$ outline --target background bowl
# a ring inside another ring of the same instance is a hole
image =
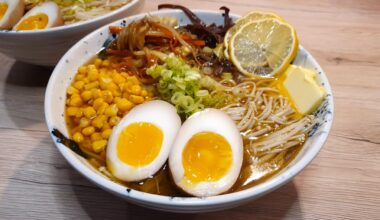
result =
[[[333,102],[331,89],[325,74],[312,56],[304,49],[300,47],[296,58],[293,63],[307,68],[314,69],[318,74],[318,81],[326,90],[328,95],[315,114],[321,121],[312,130],[309,138],[300,152],[294,160],[284,169],[276,175],[263,183],[242,191],[228,194],[204,198],[188,197],[190,198],[162,196],[145,193],[138,191],[129,189],[121,185],[111,181],[96,170],[81,157],[77,155],[65,146],[57,142],[56,137],[52,137],[58,149],[69,163],[79,172],[84,176],[102,188],[133,203],[159,210],[189,213],[215,211],[235,207],[261,196],[276,189],[289,181],[309,164],[318,153],[322,147],[326,140],[332,124],[333,112]],[[77,71],[78,67],[87,62],[101,49],[104,42],[112,37],[108,32],[108,26],[104,26],[90,34],[81,40],[75,45],[65,54],[56,67],[49,81],[45,97],[45,115],[48,128],[50,132],[55,128],[61,131],[64,135],[68,136],[68,131],[65,124],[64,115],[64,110],[66,93],[66,89],[70,84]],[[220,12],[200,10],[193,10],[201,19],[207,23],[215,23],[220,24],[224,22]],[[179,18],[181,24],[185,24],[190,23],[188,19],[181,11],[175,10],[164,10],[166,11],[150,12],[149,15],[166,15],[175,16]],[[111,25],[120,25],[127,24],[134,20],[142,18],[148,14],[139,14],[113,23]],[[232,16],[236,19],[238,16]]]
[[[111,12],[87,21],[75,23],[68,25],[58,27],[39,31],[28,31],[24,32],[16,31],[0,30],[0,52],[8,56],[24,62],[39,65],[50,66],[54,66],[69,48],[73,46],[78,40],[97,28],[116,20],[123,18],[136,12],[143,2],[143,0],[131,0],[129,3]]]

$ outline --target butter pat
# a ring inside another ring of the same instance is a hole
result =
[[[294,106],[299,113],[304,115],[312,113],[321,103],[325,96],[326,92],[323,87],[319,86],[316,80],[316,73],[312,70],[300,67],[294,65],[290,65],[288,69],[285,71],[283,80],[281,80],[282,86],[286,91],[294,105]]]

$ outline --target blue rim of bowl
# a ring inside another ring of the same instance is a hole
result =
[[[227,204],[239,201],[239,203],[251,200],[253,198],[257,198],[277,189],[290,181],[308,165],[315,158],[326,142],[332,126],[334,113],[334,105],[331,87],[325,73],[311,54],[300,45],[299,50],[303,51],[307,54],[312,64],[318,68],[322,72],[319,76],[324,83],[324,87],[329,95],[328,100],[331,120],[327,121],[323,127],[324,127],[319,136],[315,141],[312,148],[304,154],[302,158],[277,176],[271,178],[264,183],[255,186],[241,191],[209,197],[176,197],[157,195],[143,192],[128,188],[112,181],[94,172],[76,157],[72,151],[62,144],[58,143],[56,137],[51,134],[54,127],[51,123],[50,102],[53,98],[53,94],[48,92],[55,86],[51,83],[55,81],[59,74],[58,69],[65,64],[66,56],[76,49],[82,42],[96,36],[99,31],[111,24],[120,22],[124,20],[131,21],[142,16],[161,14],[172,12],[183,13],[179,10],[160,10],[144,13],[142,13],[112,22],[97,29],[90,33],[79,41],[72,47],[67,52],[61,59],[56,66],[56,68],[53,72],[48,84],[45,95],[45,116],[48,129],[52,138],[59,151],[70,164],[76,170],[88,179],[103,189],[115,195],[126,199],[137,204],[151,206],[150,204],[154,204],[158,206],[166,205],[170,207],[199,207],[205,205],[210,206],[223,204]],[[220,12],[211,10],[193,9],[192,11],[196,13],[211,14],[216,14],[220,15]],[[231,16],[241,16],[231,14]]]
[[[71,23],[73,24],[64,25],[47,29],[35,31],[35,30],[24,31],[6,30],[0,30],[0,34],[21,35],[27,35],[46,34],[58,32],[62,30],[66,30],[67,31],[73,29],[73,30],[79,28],[88,24],[95,23],[101,20],[119,13],[127,9],[132,8],[138,4],[140,2],[144,0],[132,0],[125,5],[119,8],[108,13],[102,15],[95,18],[79,22]]]

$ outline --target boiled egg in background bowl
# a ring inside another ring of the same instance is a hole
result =
[[[177,133],[181,125],[181,120],[176,111],[175,107],[164,101],[157,100],[139,105],[135,107],[114,127],[108,143],[106,156],[107,166],[113,175],[117,178],[124,181],[139,181],[153,176],[164,164],[167,160],[168,156]]]
[[[10,29],[22,18],[24,14],[25,8],[24,0],[0,0],[0,29]]]
[[[45,2],[33,8],[25,14],[13,28],[13,30],[21,31],[25,31],[38,30],[50,28],[58,26],[63,25],[63,20],[61,11],[58,5],[54,2]]]
[[[169,158],[169,166],[174,181],[177,186],[189,194],[200,197],[217,195],[225,192],[233,186],[239,175],[243,160],[243,141],[239,131],[233,120],[227,114],[220,110],[214,109],[206,109],[202,111],[194,114],[185,121],[180,130],[172,147]]]

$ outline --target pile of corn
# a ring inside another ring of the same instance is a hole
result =
[[[122,117],[132,108],[136,105],[152,99],[153,94],[144,89],[136,76],[130,76],[125,72],[117,72],[110,60],[95,59],[91,64],[81,66],[78,71],[73,81],[67,90],[66,111],[66,120],[72,139],[82,147],[94,152],[99,153],[103,152],[107,144],[107,141],[112,131],[112,127],[118,124]]]

